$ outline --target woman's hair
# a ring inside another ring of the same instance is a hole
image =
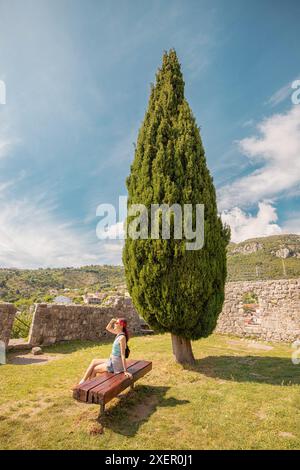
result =
[[[122,330],[125,335],[126,339],[126,343],[128,342],[129,338],[129,336],[127,328],[127,320],[124,318],[119,318],[119,322],[122,327]]]

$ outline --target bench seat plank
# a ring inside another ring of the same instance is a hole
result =
[[[140,360],[127,360],[127,369],[133,376],[132,380],[123,374],[124,373],[116,374],[108,372],[103,373],[94,379],[87,381],[80,385],[75,386],[73,390],[73,398],[79,401],[87,403],[96,403],[104,406],[108,402],[128,387],[133,385],[133,383],[146,374],[152,369],[152,362]]]
[[[145,375],[152,370],[152,364],[151,362],[147,364],[146,363],[145,367],[141,368],[135,373],[133,378],[132,380],[125,378],[126,379],[122,382],[114,385],[113,389],[106,391],[100,403],[106,404],[129,386],[133,386],[133,385],[137,380]],[[98,404],[99,402],[99,394],[98,396]]]
[[[110,372],[104,372],[99,376],[91,380],[85,381],[84,383],[76,385],[73,389],[73,398],[79,401],[86,402],[88,401],[88,395],[90,390],[117,375]],[[129,366],[136,363],[138,361],[134,360],[127,360],[127,366]]]
[[[91,388],[88,392],[88,394],[86,402],[90,403],[94,403],[91,397],[93,395],[104,387],[105,388],[109,388],[113,386],[116,382],[120,381],[120,379],[125,380],[126,376],[122,373],[118,374],[112,373],[110,373],[110,376],[108,380],[105,380],[100,382],[95,386]],[[127,369],[130,373],[131,372],[131,368],[137,363],[140,361],[132,361],[131,365],[127,364]]]
[[[136,363],[128,367],[128,370],[133,376],[132,380],[123,374],[115,374],[113,378],[103,383],[92,389],[89,393],[88,402],[90,403],[105,404],[124,390],[131,385],[140,378],[149,372],[152,368],[152,363],[148,361],[137,361]]]

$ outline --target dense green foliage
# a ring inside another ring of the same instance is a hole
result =
[[[258,297],[256,293],[252,291],[251,291],[243,294],[243,303],[246,304],[253,304],[258,303]]]
[[[226,248],[229,237],[229,229],[223,226],[217,211],[215,190],[212,178],[208,170],[199,130],[191,110],[184,96],[184,82],[175,50],[163,55],[163,63],[156,76],[156,84],[152,87],[147,111],[139,133],[131,173],[127,180],[128,194],[128,207],[132,204],[143,204],[147,207],[149,219],[151,204],[179,204],[183,208],[183,204],[204,204],[204,245],[202,249],[191,251],[186,250],[186,239],[176,239],[164,240],[160,237],[156,240],[150,238],[137,240],[127,237],[123,254],[123,259],[128,289],[132,297],[134,305],[149,325],[158,331],[168,331],[183,338],[192,339],[208,336],[214,330],[224,299],[224,285],[226,277]],[[192,219],[195,228],[195,212]],[[132,217],[128,217],[127,222],[132,222]]]
[[[30,327],[32,320],[33,314],[30,310],[26,310],[24,311],[20,311],[15,317],[11,333],[11,338],[22,338],[27,339],[29,335]]]

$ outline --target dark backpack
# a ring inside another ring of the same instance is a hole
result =
[[[130,350],[127,344],[126,345],[125,354],[125,358],[128,358],[130,353]]]
[[[128,358],[130,354],[130,350],[128,346],[127,341],[126,341],[125,356],[126,360]],[[126,339],[126,335],[123,333],[119,334],[125,336]]]

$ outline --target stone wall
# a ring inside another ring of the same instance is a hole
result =
[[[104,307],[100,306],[94,306],[50,304],[36,304],[28,342],[32,345],[41,345],[52,344],[60,341],[73,340],[98,340],[109,334],[105,328],[111,318],[123,317],[127,318],[129,334],[138,334],[140,331],[140,322],[139,317],[133,306],[130,298],[122,297],[117,297],[112,299],[111,304]]]
[[[230,282],[226,284],[225,299],[223,310],[219,318],[216,331],[220,333],[231,334],[241,336],[250,336],[270,341],[280,341],[291,342],[300,338],[300,279],[288,279],[286,280],[262,281]],[[248,293],[257,297],[257,300],[250,304],[243,300]]]
[[[291,279],[289,280],[230,282],[226,284],[225,299],[223,310],[219,318],[216,330],[219,333],[254,337],[265,340],[290,342],[300,338],[300,279]],[[110,299],[106,306],[96,306],[45,304],[36,304],[30,332],[29,342],[33,345],[50,344],[61,341],[79,339],[97,340],[107,335],[105,327],[112,317],[127,317],[130,334],[139,334],[141,327],[139,318],[132,304],[131,299],[123,296],[117,296]],[[7,345],[16,311],[15,307],[11,304],[3,303],[0,307],[0,339]],[[244,296],[249,293],[257,299],[251,304],[245,304]]]
[[[16,309],[14,305],[9,303],[0,303],[0,341],[3,341],[7,347],[10,337],[10,335],[14,319],[16,313]]]

